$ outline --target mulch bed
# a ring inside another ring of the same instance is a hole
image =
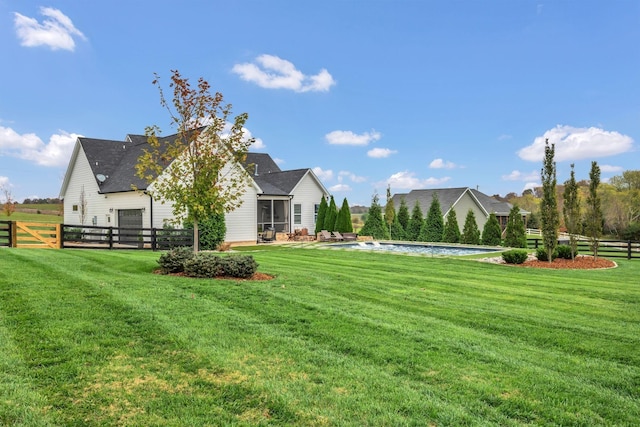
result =
[[[271,280],[276,277],[265,273],[255,272],[250,278],[244,279],[235,277],[219,276],[214,279],[222,279],[242,281],[260,281]],[[162,275],[167,275],[179,277],[189,277],[184,272],[174,273],[163,273],[161,269],[157,269],[152,273]]]
[[[600,257],[596,259],[592,256],[584,256],[578,255],[574,260],[570,260],[557,258],[550,263],[548,261],[530,260],[526,261],[522,264],[519,265],[523,267],[534,268],[568,269],[597,269],[612,268],[617,266],[615,262]]]

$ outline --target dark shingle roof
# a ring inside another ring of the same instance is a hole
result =
[[[146,136],[140,135],[127,135],[125,141],[104,140],[88,138],[78,138],[90,164],[94,177],[100,188],[101,193],[111,193],[133,191],[134,186],[140,190],[146,189],[148,184],[136,175],[135,167],[141,154],[148,145]],[[289,195],[295,187],[310,169],[301,169],[282,171],[269,155],[265,153],[248,153],[243,165],[257,184],[266,195]],[[160,139],[160,143],[174,139],[176,135],[171,135]],[[95,177],[100,174],[107,178],[102,183]]]

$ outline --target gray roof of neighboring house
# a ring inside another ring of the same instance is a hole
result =
[[[139,157],[148,145],[146,136],[140,135],[127,135],[125,141],[102,140],[82,137],[78,139],[91,167],[94,176],[103,175],[107,178],[102,183],[96,178],[101,193],[111,193],[133,191],[133,186],[140,190],[147,189],[147,182],[137,176],[135,168]],[[243,165],[252,178],[266,195],[289,195],[304,176],[308,173],[310,169],[301,169],[282,171],[269,155],[265,153],[248,153]],[[171,135],[160,139],[160,143],[173,139],[176,135]]]
[[[395,207],[397,210],[403,197],[410,212],[418,201],[424,216],[427,214],[433,200],[434,194],[437,194],[443,215],[446,215],[451,208],[462,196],[465,192],[469,191],[476,199],[488,214],[495,213],[498,215],[508,215],[511,208],[511,204],[505,202],[501,202],[476,190],[471,189],[467,187],[461,187],[457,188],[433,189],[427,189],[413,190],[408,193],[401,193],[395,194],[392,198]]]

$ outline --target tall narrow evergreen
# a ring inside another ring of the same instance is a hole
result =
[[[524,223],[520,209],[515,203],[510,211],[505,232],[505,246],[516,248],[526,248],[527,246],[526,232]]]
[[[390,186],[387,187],[385,211],[384,218],[388,228],[390,228],[394,221],[396,213],[392,197],[391,196]]]
[[[458,223],[455,209],[451,208],[448,212],[444,229],[443,238],[443,242],[454,243],[459,243],[461,236]]]
[[[571,249],[571,255],[573,261],[577,252],[578,235],[580,235],[582,231],[582,227],[580,207],[580,198],[578,190],[578,186],[575,179],[574,164],[571,164],[570,180],[565,181],[564,194],[563,215],[566,228],[569,235],[569,241]]]
[[[337,217],[337,207],[333,196],[331,196],[328,208],[327,207],[327,212],[325,216],[323,228],[324,229],[330,232],[335,230],[336,221]]]
[[[554,144],[549,145],[548,138],[545,142],[545,154],[543,162],[543,167],[541,171],[541,177],[543,193],[540,208],[542,228],[542,237],[543,245],[548,255],[549,264],[553,261],[553,255],[557,246],[559,221],[559,217],[556,187],[556,164],[554,160],[555,146]]]
[[[481,243],[480,232],[476,220],[474,212],[470,209],[469,209],[465,219],[465,223],[463,229],[461,240],[462,243],[467,244],[479,245]]]
[[[353,227],[352,225],[350,208],[346,198],[344,198],[341,208],[338,213],[335,229],[341,233],[349,233],[353,232]]]
[[[368,212],[367,218],[364,225],[360,231],[359,235],[370,236],[376,239],[389,239],[389,232],[382,214],[382,209],[378,201],[378,195],[374,194],[371,205]]]
[[[408,207],[404,198],[402,196],[401,200],[397,215],[396,216],[403,230],[406,232],[410,220],[410,216],[409,212]]]
[[[593,253],[596,260],[598,256],[599,241],[602,234],[603,222],[603,214],[601,206],[601,199],[597,192],[600,181],[600,168],[594,160],[589,174],[590,178],[589,193],[586,200],[586,225],[585,230],[590,242],[590,248]]]
[[[416,200],[412,213],[411,217],[409,221],[407,229],[405,231],[406,239],[410,241],[417,241],[419,237],[423,224],[423,215],[420,206],[419,202]]]
[[[496,217],[495,213],[491,213],[483,229],[482,236],[482,244],[492,246],[499,246],[501,243],[501,227]]]
[[[393,240],[406,240],[405,231],[400,223],[397,214],[394,218],[394,220],[391,224],[389,228],[390,238]]]
[[[419,240],[430,242],[442,242],[444,231],[444,222],[441,208],[437,194],[434,193],[432,201],[420,235]]]
[[[327,202],[325,197],[323,196],[320,203],[318,210],[316,221],[315,230],[315,234],[319,233],[320,231],[324,229],[324,222],[328,207]]]

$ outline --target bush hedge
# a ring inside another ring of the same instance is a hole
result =
[[[560,245],[556,248],[557,256],[558,258],[567,259],[572,259],[571,248],[569,245]],[[578,252],[577,248],[576,247],[576,256]]]
[[[202,252],[195,254],[191,248],[182,247],[173,249],[162,255],[158,261],[160,265],[162,272],[166,274],[184,272],[188,277],[207,278],[223,277],[250,278],[257,270],[258,264],[251,255],[238,255],[220,256],[214,253]]]
[[[539,261],[549,261],[548,255],[546,249],[542,247],[539,247],[536,251],[536,256]],[[556,259],[558,256],[557,248],[553,253],[552,256],[552,260]]]
[[[521,264],[525,262],[528,258],[528,254],[527,250],[521,249],[514,249],[502,253],[502,257],[505,262],[509,264]]]

